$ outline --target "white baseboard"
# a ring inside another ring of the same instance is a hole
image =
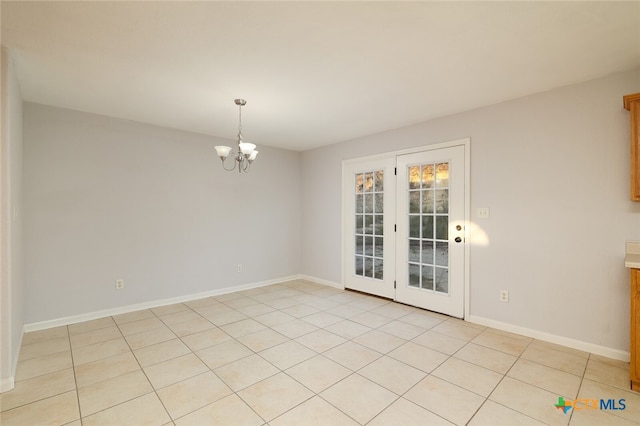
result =
[[[12,390],[15,386],[14,377],[11,377],[0,380],[0,393],[1,393]]]
[[[570,338],[523,327],[495,320],[477,316],[470,315],[467,321],[477,324],[533,338],[602,356],[626,362],[630,361],[630,352],[611,348]]]
[[[212,290],[210,291],[141,303],[86,313],[50,320],[27,324],[24,327],[24,332],[29,332],[41,330],[83,322],[132,312],[147,309],[179,303],[191,301],[204,298],[271,285],[298,279],[302,279],[302,275],[295,275],[269,280]]]
[[[330,281],[315,277],[306,275],[299,275],[300,279],[311,281],[315,283],[324,285],[332,287],[338,289],[345,289],[344,285]]]

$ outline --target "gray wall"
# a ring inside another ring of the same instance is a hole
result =
[[[13,386],[13,378],[17,362],[24,323],[23,316],[23,266],[22,231],[22,194],[23,106],[21,93],[11,59],[6,49],[2,48],[1,68],[2,120],[0,179],[2,188],[1,195],[0,270],[0,391],[5,391]]]
[[[249,174],[223,172],[213,146],[236,142],[95,115],[25,102],[24,111],[25,248],[26,268],[25,323],[32,323],[270,280],[298,274],[301,261],[300,153],[259,146],[260,154]],[[124,289],[115,290],[115,279],[124,279]],[[236,264],[243,264],[243,273],[236,272]]]
[[[640,69],[581,84],[570,86],[376,135],[304,152],[302,156],[303,184],[302,213],[303,227],[303,274],[334,282],[341,283],[341,160],[470,137],[471,141],[471,219],[489,238],[489,245],[472,245],[470,251],[470,309],[473,316],[628,352],[629,332],[629,291],[628,272],[624,267],[624,244],[626,240],[640,239],[640,203],[629,202],[629,113],[622,108],[622,96],[640,90]],[[474,211],[479,207],[490,207],[490,219],[477,219]],[[497,299],[501,288],[510,291],[510,303],[502,303]]]

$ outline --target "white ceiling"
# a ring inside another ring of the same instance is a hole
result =
[[[298,151],[384,131],[614,73],[640,67],[640,2],[221,2],[13,2],[1,1],[2,44],[11,49],[25,100],[234,139],[237,129],[237,109],[232,100],[241,97],[248,101],[243,111],[243,133],[247,141]]]

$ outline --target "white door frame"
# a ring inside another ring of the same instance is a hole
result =
[[[470,164],[471,157],[470,153],[471,145],[471,138],[463,138],[444,142],[431,144],[413,148],[388,152],[369,156],[346,159],[342,161],[341,192],[342,190],[341,221],[341,267],[342,287],[345,288],[345,279],[348,268],[344,261],[346,232],[345,228],[344,211],[346,201],[344,192],[342,189],[345,177],[345,164],[364,161],[368,161],[408,154],[410,154],[456,146],[464,146],[465,166],[464,164],[465,182],[464,197],[465,201],[464,214],[464,233],[465,241],[464,250],[465,254],[464,267],[464,319],[468,320],[470,313],[470,230],[470,191],[471,187]]]

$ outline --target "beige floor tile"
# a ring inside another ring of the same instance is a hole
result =
[[[200,319],[204,319],[198,314],[190,309],[182,310],[182,311],[165,314],[159,316],[159,319],[167,325],[169,326],[175,324],[187,321],[190,321]]]
[[[353,321],[372,328],[377,328],[382,326],[394,320],[387,317],[369,312],[364,312],[349,318]]]
[[[287,369],[316,355],[316,352],[294,341],[287,341],[260,352],[260,356],[261,356],[281,370]]]
[[[387,353],[406,343],[407,341],[396,336],[376,330],[372,330],[353,339],[354,342],[361,344],[383,354]]]
[[[452,355],[465,345],[468,343],[466,341],[432,331],[428,331],[416,337],[412,340],[413,342],[448,355]]]
[[[285,308],[280,311],[296,318],[300,318],[306,316],[320,312],[320,310],[316,308],[303,304],[298,304]]]
[[[209,316],[212,316],[225,313],[234,312],[235,310],[222,303],[216,302],[218,303],[200,307],[194,308],[192,309],[203,317],[208,319]]]
[[[189,414],[175,421],[176,426],[192,426],[215,425],[232,425],[255,426],[263,425],[264,421],[245,403],[237,395],[233,394],[207,406]]]
[[[351,306],[347,305],[340,305],[330,309],[326,311],[329,313],[347,319],[349,319],[355,316],[365,312],[364,310]]]
[[[59,352],[67,351],[71,349],[70,343],[68,337],[62,337],[58,338],[50,339],[26,345],[23,344],[20,350],[19,359],[22,361],[29,359],[36,358]]]
[[[229,335],[222,330],[216,327],[196,333],[181,337],[181,340],[193,351],[197,351],[203,349],[228,341],[232,339]]]
[[[426,425],[433,426],[452,426],[452,423],[437,415],[423,408],[418,405],[403,398],[399,398],[390,406],[373,419],[367,426],[422,426]]]
[[[275,311],[264,314],[255,317],[255,320],[269,327],[272,327],[277,325],[286,323],[296,319],[297,318],[293,316],[281,311]]]
[[[484,367],[505,375],[518,358],[508,354],[471,343],[469,343],[453,355],[456,358]]]
[[[340,304],[329,299],[321,297],[314,297],[313,299],[307,300],[303,303],[316,308],[322,311],[326,311],[331,309],[340,305]]]
[[[122,426],[157,425],[163,425],[171,420],[155,393],[150,393],[134,399],[87,417],[83,418],[83,426],[114,425]]]
[[[403,397],[409,400],[455,424],[464,424],[469,421],[485,399],[481,396],[433,376],[428,376],[407,392]]]
[[[155,317],[119,324],[118,326],[125,337],[159,328],[166,328],[165,324],[159,319]]]
[[[466,322],[463,326],[460,322],[456,322],[451,320],[447,320],[439,324],[430,330],[437,332],[456,338],[467,341],[470,341],[482,333],[482,330],[477,328],[466,325]]]
[[[232,390],[221,381],[214,373],[208,371],[204,373],[166,387],[157,392],[165,407],[174,420],[183,416],[232,394]]]
[[[72,368],[73,364],[72,362],[71,351],[64,351],[41,357],[28,359],[24,361],[19,361],[17,365],[15,378],[16,382],[19,381],[62,370]]]
[[[116,324],[120,325],[126,323],[155,317],[152,311],[147,309],[148,310],[144,310],[129,312],[124,314],[116,315],[112,317]]]
[[[627,371],[630,367],[630,364],[627,360],[627,362],[609,358],[593,354],[589,354],[589,360],[596,361],[612,366],[620,368],[627,369]]]
[[[496,372],[456,358],[449,358],[442,364],[432,372],[432,375],[480,395],[486,397],[491,393],[502,379],[503,375]]]
[[[358,423],[319,397],[315,396],[299,405],[270,422],[270,426],[297,426],[301,425],[308,426],[357,426]]]
[[[414,325],[420,327],[424,329],[430,329],[436,326],[444,321],[446,319],[437,317],[429,313],[422,311],[415,311],[404,316],[399,319],[400,321]]]
[[[156,390],[200,374],[208,370],[207,366],[196,356],[192,353],[143,368],[151,383]]]
[[[585,378],[578,394],[578,398],[583,399],[614,399],[616,402],[624,398],[626,407],[624,410],[607,410],[607,413],[631,421],[640,422],[640,393],[629,390],[625,390],[612,386],[590,380]]]
[[[318,330],[318,327],[304,321],[297,319],[292,321],[281,324],[271,327],[274,330],[292,339],[299,337],[312,332]]]
[[[236,309],[249,306],[258,303],[255,299],[247,297],[241,296],[243,297],[239,297],[229,300],[222,302],[226,305],[234,309]]]
[[[256,304],[241,308],[236,309],[240,312],[250,317],[255,317],[266,313],[273,312],[275,309],[272,307],[262,303],[256,303]]]
[[[81,334],[74,334],[70,335],[70,339],[72,348],[77,348],[123,337],[118,327],[114,325]]]
[[[357,374],[353,374],[337,383],[324,391],[319,395],[324,399],[337,408],[349,416],[364,425],[385,409],[399,397],[396,394]]]
[[[581,358],[590,358],[590,353],[582,351],[564,346],[544,341],[535,339],[531,342],[530,346],[551,349],[571,354]]]
[[[411,342],[408,342],[389,353],[388,356],[428,373],[432,371],[446,360],[447,356],[441,353]]]
[[[36,426],[56,426],[66,424],[80,418],[77,396],[75,390],[64,393],[26,405],[6,411],[0,412],[0,424],[3,426]]]
[[[406,340],[410,340],[418,336],[427,330],[420,327],[407,323],[399,321],[394,321],[384,325],[377,330],[379,330],[398,337],[402,338]]]
[[[256,353],[279,344],[290,340],[289,338],[271,329],[266,329],[243,336],[237,339]]]
[[[532,340],[532,339],[524,337],[515,337],[498,334],[489,331],[485,331],[472,340],[473,343],[513,355],[518,356],[523,352]]]
[[[124,337],[133,350],[159,343],[176,338],[177,337],[168,327],[164,326],[152,330],[131,335]]]
[[[366,311],[370,311],[386,304],[391,303],[390,300],[377,297],[373,296],[361,295],[363,296],[353,302],[347,304],[356,307],[362,309]]]
[[[271,420],[315,395],[309,390],[284,373],[279,373],[242,390],[238,394],[255,412],[267,421]]]
[[[232,389],[236,392],[274,375],[280,372],[276,367],[257,355],[250,356],[215,369],[214,372]]]
[[[554,406],[558,400],[558,395],[534,386],[516,380],[506,376],[490,396],[491,400],[535,419],[549,425],[567,425],[571,416],[565,414]]]
[[[324,356],[354,371],[358,370],[382,356],[382,354],[352,341],[348,341],[323,353]]]
[[[251,350],[236,340],[229,340],[214,346],[212,346],[196,352],[197,356],[212,370],[219,367],[249,356],[253,354]]]
[[[251,318],[247,318],[239,321],[224,325],[220,327],[224,332],[236,339],[245,335],[253,333],[258,331],[265,330],[267,327],[261,323]]]
[[[344,291],[344,292],[331,296],[329,296],[329,299],[338,303],[345,304],[346,304],[360,300],[361,296],[360,294],[354,292],[348,291]]]
[[[312,314],[301,318],[301,319],[314,325],[321,328],[325,327],[343,320],[342,317],[325,312],[317,312],[319,313]]]
[[[68,331],[70,335],[75,335],[97,330],[104,328],[111,327],[116,325],[112,317],[105,317],[99,319],[68,325]]]
[[[615,364],[600,361],[590,358],[587,365],[584,378],[617,387],[625,390],[629,389],[630,372],[628,364],[624,367],[619,367]]]
[[[73,358],[73,362],[75,366],[99,360],[124,353],[130,352],[129,346],[123,337],[120,338],[72,349]]]
[[[264,304],[272,307],[275,309],[282,309],[299,304],[300,303],[292,298],[288,297],[278,297],[262,300]]]
[[[358,371],[359,374],[399,395],[403,394],[427,375],[422,371],[387,356],[384,356],[371,363]]]
[[[201,314],[208,320],[217,326],[220,327],[226,324],[228,324],[245,319],[247,316],[240,312],[233,310],[228,311],[212,313],[213,314]]]
[[[372,310],[370,312],[377,314],[393,319],[398,319],[411,313],[417,309],[412,307],[398,303],[388,303]]]
[[[168,325],[168,326],[177,336],[182,337],[192,334],[210,329],[217,327],[207,320],[201,317],[195,319]]]
[[[355,322],[347,320],[343,320],[323,328],[326,329],[325,330],[350,340],[368,332],[372,329]]]
[[[67,326],[61,326],[53,328],[24,333],[22,341],[23,346],[62,338],[68,338],[68,330]]]
[[[322,391],[353,373],[349,369],[321,355],[318,355],[308,360],[302,362],[284,371],[308,388],[317,393]]]
[[[238,298],[240,298],[244,297],[243,295],[238,292],[230,292],[228,293],[222,294],[214,296],[214,299],[220,302],[222,302]]]
[[[0,407],[4,411],[70,391],[75,390],[75,382],[72,368],[47,374],[15,383],[15,387],[10,391],[0,394]]]
[[[160,316],[166,315],[183,311],[188,311],[189,307],[181,302],[176,304],[167,305],[153,308],[151,310],[155,315]]]
[[[576,397],[581,383],[581,377],[574,375],[524,359],[519,359],[508,372],[508,376],[523,382],[536,386],[563,397],[573,399]]]
[[[211,297],[207,297],[203,298],[189,301],[188,302],[184,302],[185,305],[192,309],[201,307],[214,305],[220,303],[218,301]]]
[[[76,366],[75,371],[77,386],[80,388],[105,380],[138,370],[140,367],[134,355],[130,352],[126,352],[121,354],[91,362]]]
[[[310,333],[309,333],[295,339],[298,342],[317,352],[323,352],[345,342],[346,339],[334,334],[321,329]]]
[[[487,400],[474,416],[468,424],[470,426],[506,425],[513,426],[544,426],[544,423],[504,406],[489,400]]]
[[[151,392],[153,390],[143,371],[140,370],[96,383],[79,389],[78,394],[82,416],[84,417]]]
[[[135,356],[142,367],[145,367],[185,355],[192,352],[180,339],[173,339],[158,344],[145,347],[134,351]]]
[[[543,346],[531,345],[522,353],[521,358],[529,360],[579,376],[583,376],[587,363],[587,359],[569,352],[561,351]]]

